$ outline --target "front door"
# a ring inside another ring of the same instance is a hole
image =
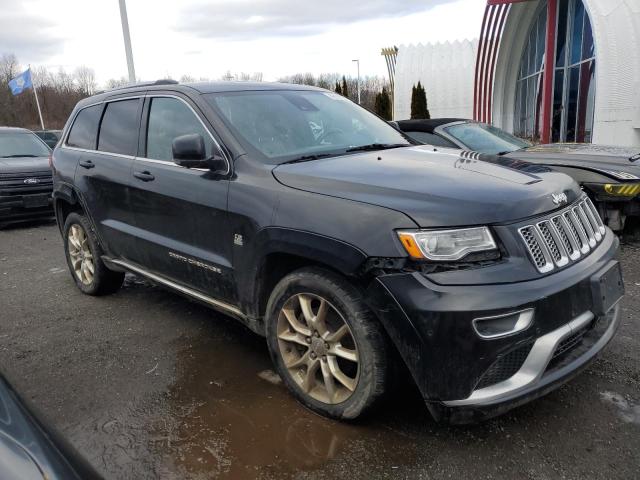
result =
[[[132,173],[131,202],[138,230],[139,249],[144,255],[142,267],[165,278],[197,290],[211,297],[235,304],[235,293],[232,288],[231,245],[227,224],[227,196],[229,184],[227,178],[221,178],[204,169],[189,169],[176,165],[172,160],[172,142],[178,136],[197,133],[203,136],[208,154],[212,152],[215,140],[188,99],[177,96],[149,96],[145,102],[142,125],[142,154],[135,160]]]

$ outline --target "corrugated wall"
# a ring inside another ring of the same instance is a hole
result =
[[[394,120],[408,119],[410,115],[411,92],[414,85],[420,80],[426,89],[428,105],[432,117],[450,117],[471,118],[473,114],[474,92],[474,73],[478,44],[478,40],[400,46],[396,63]]]

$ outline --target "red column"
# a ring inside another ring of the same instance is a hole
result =
[[[543,77],[543,85],[541,142],[544,144],[550,143],[551,137],[551,126],[553,102],[554,75],[555,63],[555,54],[557,22],[557,0],[548,0],[547,15],[547,32],[545,50],[545,61]]]

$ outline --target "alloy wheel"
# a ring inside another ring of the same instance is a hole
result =
[[[329,404],[338,404],[350,398],[357,386],[359,370],[359,358],[357,346],[351,330],[338,310],[325,299],[317,295],[308,293],[301,293],[292,296],[284,304],[279,314],[277,328],[279,350],[287,370],[291,377],[302,390],[316,400]]]
[[[68,250],[73,271],[79,280],[85,285],[90,285],[94,280],[95,267],[86,232],[79,224],[73,224],[70,228],[68,234]]]

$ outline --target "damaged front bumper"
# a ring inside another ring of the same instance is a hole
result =
[[[614,260],[619,244],[617,238],[610,233],[589,257],[562,271],[531,281],[494,285],[463,285],[449,286],[436,284],[420,273],[397,273],[379,276],[369,289],[369,302],[385,327],[409,369],[431,412],[436,419],[457,423],[471,422],[497,415],[547,393],[561,385],[585,368],[613,337],[620,323],[617,303],[620,298],[622,286],[604,292],[610,297],[603,305],[600,290],[594,290],[594,282],[616,276],[621,283],[618,263]],[[482,338],[473,327],[473,320],[481,317],[496,316],[530,309],[534,311],[533,321],[529,327],[511,335],[495,338]]]

